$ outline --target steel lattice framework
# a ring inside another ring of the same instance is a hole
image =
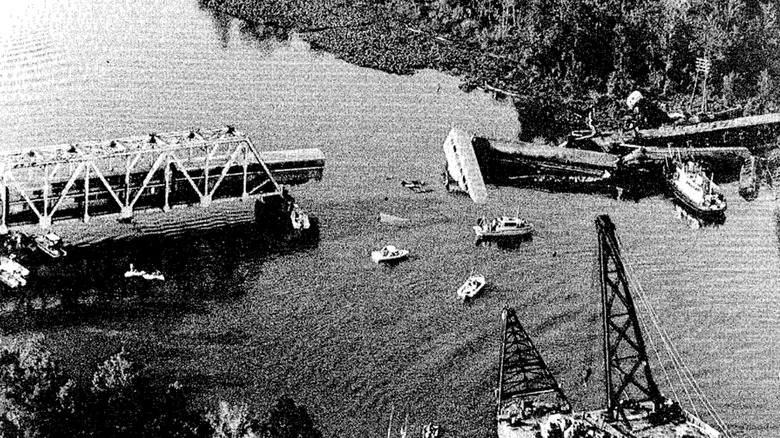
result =
[[[91,215],[119,213],[121,218],[130,218],[138,209],[161,208],[166,212],[175,204],[196,204],[207,207],[215,198],[262,196],[281,193],[280,187],[249,137],[230,127],[221,129],[175,132],[117,139],[109,142],[91,142],[50,146],[30,150],[0,153],[0,228],[7,230],[9,216],[36,223],[47,229],[56,218],[79,218],[88,221]]]
[[[608,215],[603,215],[596,218],[598,232],[600,277],[603,313],[603,346],[607,400],[607,421],[620,419],[630,428],[622,403],[630,400],[637,402],[652,402],[656,410],[663,402],[663,398],[652,376],[643,338],[615,234],[615,227]]]
[[[514,309],[506,307],[502,313],[504,329],[504,337],[501,351],[498,396],[498,406],[499,412],[504,401],[517,397],[528,397],[551,393],[557,396],[562,405],[568,407],[568,401],[563,392],[530,338],[521,325]]]

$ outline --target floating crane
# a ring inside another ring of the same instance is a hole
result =
[[[599,410],[571,413],[565,396],[520,324],[514,311],[506,308],[503,313],[504,335],[501,351],[498,392],[497,433],[500,438],[531,438],[539,435],[543,438],[558,436],[572,437],[667,438],[683,436],[705,438],[721,438],[720,432],[663,395],[654,379],[646,351],[644,338],[629,284],[629,276],[622,259],[614,225],[608,216],[603,215],[596,218],[598,233],[598,253],[602,307],[603,345],[606,404]],[[709,409],[725,435],[726,427],[705,400],[705,406]],[[539,397],[544,394],[553,394],[557,402],[540,402]]]

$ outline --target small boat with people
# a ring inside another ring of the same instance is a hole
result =
[[[307,213],[296,203],[293,203],[290,215],[292,227],[295,230],[308,230],[311,225],[309,217]]]
[[[63,246],[61,238],[57,235],[53,233],[48,233],[44,235],[37,236],[33,239],[37,248],[50,257],[57,258],[67,255],[67,253]]]
[[[699,215],[704,216],[722,215],[727,207],[725,196],[718,185],[713,182],[712,177],[708,177],[703,169],[699,164],[692,161],[683,161],[675,159],[668,159],[666,181],[673,194],[679,201]]]
[[[158,270],[147,272],[143,270],[136,270],[134,266],[131,262],[130,269],[124,273],[124,277],[127,278],[139,277],[148,280],[157,280],[164,281],[164,275]]]
[[[392,245],[387,245],[378,251],[374,251],[370,254],[372,259],[375,263],[386,262],[393,262],[402,260],[408,257],[409,253],[409,250],[398,249]]]
[[[474,275],[469,277],[466,281],[457,291],[457,296],[464,302],[468,299],[473,298],[483,289],[486,283],[485,277],[480,275]]]
[[[533,224],[517,216],[502,216],[489,219],[485,217],[478,219],[477,225],[473,226],[477,238],[509,238],[530,236],[533,232],[534,228]]]

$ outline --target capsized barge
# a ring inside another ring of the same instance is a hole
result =
[[[619,156],[609,153],[590,150],[569,148],[494,139],[477,138],[473,142],[473,148],[486,180],[493,182],[507,182],[530,176],[546,175],[563,178],[569,178],[583,182],[607,180],[617,172],[620,160]]]

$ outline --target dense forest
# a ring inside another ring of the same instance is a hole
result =
[[[707,78],[707,102],[709,110],[738,105],[745,107],[746,115],[776,111],[777,83],[780,72],[780,27],[777,0],[630,0],[371,0],[357,3],[343,0],[201,0],[201,4],[257,23],[297,31],[316,48],[324,49],[354,64],[406,75],[422,68],[433,68],[463,77],[463,89],[485,88],[513,98],[518,107],[525,138],[568,129],[588,107],[595,107],[602,123],[619,120],[625,110],[620,104],[632,90],[641,90],[646,96],[662,100],[671,110],[693,112],[701,109],[704,74],[696,69],[696,58],[706,58],[712,64]]]

